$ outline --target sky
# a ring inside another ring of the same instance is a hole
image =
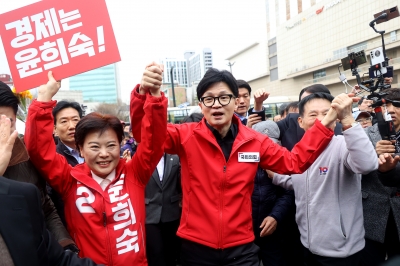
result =
[[[144,0],[106,0],[107,5],[121,57],[121,62],[117,63],[123,101],[128,102],[130,90],[140,81],[145,66],[152,61],[159,62],[163,58],[172,58],[183,59],[184,51],[193,50],[200,52],[203,48],[211,48],[213,52],[214,67],[221,69],[228,69],[226,58],[257,41],[261,41],[266,38],[266,15],[265,0],[154,0],[150,1]],[[0,14],[13,10],[38,1],[34,0],[16,0],[12,1],[2,1]],[[10,74],[3,46],[0,43],[0,74]]]

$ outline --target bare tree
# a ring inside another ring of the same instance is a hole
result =
[[[117,117],[121,120],[125,121],[129,121],[129,105],[128,105],[124,103],[119,99],[118,98],[117,103],[102,103],[97,105],[94,109],[95,112],[98,112],[104,114],[112,115]]]

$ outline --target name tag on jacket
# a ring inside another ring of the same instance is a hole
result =
[[[238,152],[238,162],[260,162],[260,157],[259,152]]]

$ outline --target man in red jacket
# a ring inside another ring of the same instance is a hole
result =
[[[257,248],[253,243],[254,238],[251,215],[251,197],[254,179],[258,166],[285,174],[302,173],[308,168],[325,148],[333,136],[332,128],[335,124],[336,118],[342,118],[345,109],[351,108],[349,101],[335,99],[330,110],[322,121],[316,121],[315,125],[306,133],[301,141],[290,152],[276,144],[266,136],[242,125],[237,117],[233,115],[237,104],[238,88],[236,81],[230,72],[209,69],[197,87],[197,94],[204,117],[200,123],[169,124],[167,128],[167,137],[164,148],[166,153],[179,155],[181,161],[183,200],[181,222],[177,233],[182,239],[182,265],[258,265]],[[149,89],[160,88],[162,77],[162,67],[153,63],[147,66],[140,85],[136,86],[131,95],[131,121],[139,125],[144,114],[143,109],[145,98],[143,94]],[[134,126],[132,131],[136,140],[140,142],[141,136],[140,127]]]

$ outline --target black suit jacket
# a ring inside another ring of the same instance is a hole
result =
[[[33,184],[19,182],[0,177],[0,232],[2,237],[8,248],[13,261],[16,266],[23,266],[28,265],[32,266],[61,265],[97,265],[88,259],[79,259],[76,254],[69,251],[64,251],[60,245],[55,240],[50,233],[46,230],[43,213],[42,212],[40,198],[38,189]]]
[[[175,155],[164,154],[164,169],[163,182],[161,182],[156,168],[146,187],[145,192],[146,216],[146,224],[157,224],[161,222],[168,222],[180,219],[181,209],[179,203],[182,198],[182,192],[180,180],[180,166],[179,157]]]
[[[61,196],[58,192],[53,189],[47,184],[47,191],[57,210],[57,212],[62,221],[65,226],[67,226],[66,221],[64,210],[64,203]],[[73,167],[77,165],[78,163],[74,156],[71,155],[68,149],[59,139],[56,148],[56,152],[64,156],[69,164]]]

